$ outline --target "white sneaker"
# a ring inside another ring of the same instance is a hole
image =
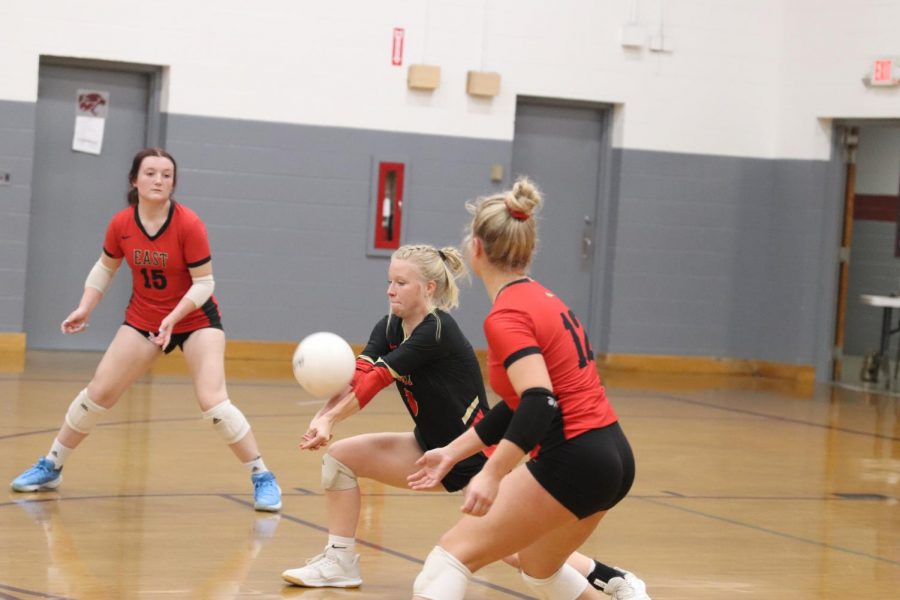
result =
[[[324,553],[309,559],[304,567],[286,570],[282,574],[283,579],[292,584],[305,587],[323,587],[352,588],[359,587],[362,582],[359,571],[359,555],[354,553],[352,561],[342,557],[340,553],[326,546]]]
[[[646,584],[632,573],[615,567],[618,570],[624,572],[624,577],[613,577],[607,583],[604,592],[609,595],[615,600],[651,600],[650,596],[646,593]]]

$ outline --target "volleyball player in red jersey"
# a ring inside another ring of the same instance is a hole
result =
[[[540,193],[526,178],[518,180],[511,191],[467,205],[473,215],[466,247],[473,272],[483,281],[494,306],[483,324],[487,340],[490,385],[502,399],[484,418],[445,447],[428,450],[417,463],[422,468],[408,478],[413,489],[430,486],[459,461],[494,443],[498,447],[466,488],[462,519],[444,535],[429,555],[414,585],[414,599],[461,600],[472,572],[516,552],[523,579],[540,599],[569,600],[603,597],[565,560],[590,536],[607,511],[624,498],[633,483],[635,458],[600,382],[586,333],[576,315],[552,292],[526,276],[538,238],[534,213],[541,203]],[[631,573],[607,567],[596,586],[617,599],[649,599],[644,583]],[[532,456],[524,465],[518,465],[525,454]]]
[[[305,566],[284,571],[281,578],[298,586],[350,588],[362,585],[355,537],[361,509],[361,495],[357,478],[364,477],[395,486],[406,485],[406,477],[427,450],[448,444],[489,411],[481,371],[475,352],[449,312],[458,305],[457,279],[466,273],[463,257],[456,248],[416,244],[403,246],[394,252],[388,269],[390,313],[377,322],[357,363],[356,373],[348,389],[332,398],[314,415],[299,447],[312,451],[327,447],[336,424],[361,410],[380,391],[394,382],[415,425],[413,432],[371,432],[342,439],[329,446],[322,460],[322,478],[328,513],[328,540],[324,552],[306,561]],[[428,491],[457,491],[463,489],[485,464],[486,454],[479,452],[459,462]],[[568,559],[593,585],[610,568],[582,554],[575,553]],[[514,565],[517,558],[509,556],[507,561]]]
[[[76,334],[86,329],[90,315],[102,298],[124,258],[132,272],[132,295],[122,324],[109,346],[88,386],[74,398],[48,454],[12,482],[12,489],[21,493],[56,489],[62,481],[61,471],[68,456],[91,431],[100,418],[140,376],[147,372],[161,352],[170,353],[176,346],[182,349],[194,382],[196,397],[204,416],[251,473],[256,510],[275,512],[281,508],[281,491],[274,476],[266,467],[258,451],[257,442],[243,413],[228,400],[224,371],[225,338],[218,305],[212,293],[214,288],[210,250],[205,225],[195,213],[172,198],[177,178],[177,166],[172,156],[160,148],[147,148],[135,154],[129,176],[128,207],[115,214],[108,225],[101,256],[88,275],[80,305],[61,323],[63,334]]]

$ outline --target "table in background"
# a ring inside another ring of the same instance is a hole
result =
[[[889,361],[887,353],[891,335],[900,332],[900,324],[897,328],[892,328],[893,318],[893,310],[900,307],[900,297],[893,295],[882,295],[864,294],[860,296],[860,302],[864,304],[882,308],[882,323],[879,347],[879,370],[883,369],[888,377],[886,384],[890,385],[890,374]],[[894,380],[897,376],[898,370],[895,366],[894,373]],[[898,362],[900,364],[900,356],[897,356]]]

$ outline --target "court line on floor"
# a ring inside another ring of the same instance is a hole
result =
[[[418,565],[423,565],[424,561],[411,555],[356,537],[356,543]],[[476,577],[472,577],[469,581],[488,588],[505,593],[513,597],[520,598],[527,600],[535,600],[533,596],[526,595]],[[327,534],[328,530],[327,527],[281,512],[281,518]],[[242,505],[252,508],[253,503],[228,494],[223,494],[222,497]]]
[[[181,417],[174,417],[127,420],[99,423],[95,426],[98,428],[107,428],[116,426],[140,424],[146,424],[170,422],[188,422],[201,421],[203,417],[199,416]],[[33,435],[54,434],[59,431],[59,426],[51,429],[44,429],[32,430],[8,434],[0,435],[0,441]],[[285,413],[281,414],[246,414],[247,419],[251,421],[263,419],[270,419],[274,418],[281,419],[295,417],[308,417],[311,415],[294,413]],[[400,412],[374,411],[365,413],[374,416],[388,416],[404,414]]]
[[[637,497],[635,498],[649,503],[684,512],[705,518],[722,522],[786,539],[818,547],[862,557],[892,565],[900,566],[900,561],[895,560],[839,546],[832,545],[827,543],[748,523],[735,519],[712,514],[702,511],[672,504],[653,498]]]
[[[900,561],[890,559],[843,547],[837,546],[726,517],[666,502],[655,496],[629,495],[630,498],[695,515],[782,538],[894,565],[900,566]],[[80,500],[108,500],[128,498],[212,497],[225,499],[252,508],[253,503],[228,493],[187,493],[129,494],[40,498],[24,498],[20,501],[0,502],[0,508],[19,505],[22,501],[31,502],[46,502]],[[410,555],[358,538],[358,543],[404,560],[421,565],[423,561]],[[327,534],[328,528],[282,512],[281,518]],[[506,593],[518,598],[528,599],[533,598],[477,578],[472,578],[475,583]],[[695,498],[666,496],[667,500],[689,500]],[[427,494],[419,497],[445,497],[451,494]],[[850,501],[842,498],[823,498],[827,500]],[[45,594],[46,598],[63,598]],[[417,494],[412,492],[407,495],[414,496]]]
[[[850,434],[891,441],[900,442],[900,437],[877,433],[858,430],[810,421],[749,410],[719,405],[703,401],[686,398],[669,394],[662,394],[655,392],[638,392],[630,390],[617,390],[610,388],[616,395],[633,398],[638,397],[662,399],[688,404],[730,413],[741,414],[781,422]],[[197,417],[183,417],[111,422],[99,424],[98,427],[130,424],[175,421],[194,421]],[[12,434],[0,435],[0,440],[58,431],[58,428],[50,430],[45,429]],[[292,413],[279,415],[247,415],[248,419],[256,419],[278,417],[297,416]],[[243,385],[251,386],[272,387],[295,387],[291,384],[274,384],[255,383]],[[145,383],[159,384],[158,383],[190,386],[190,382],[155,382],[138,382],[134,385]],[[383,415],[402,414],[391,412],[366,412],[371,415],[379,414]],[[303,405],[316,403],[312,401],[302,401]],[[28,381],[56,381],[36,379]]]
[[[889,496],[864,498],[841,497],[839,493],[823,496],[730,496],[673,494],[671,491],[657,494],[628,494],[628,499],[655,500],[718,500],[731,502],[736,501],[809,502],[850,502],[856,504],[860,502],[885,502],[898,500]],[[16,505],[24,501],[47,502],[59,500],[97,500],[131,498],[184,497],[216,497],[224,495],[237,496],[226,492],[169,492],[108,495],[74,496],[63,497],[59,495],[53,496],[48,494],[59,494],[59,492],[33,492],[31,493],[21,493],[22,499],[0,502],[0,508]],[[434,499],[463,498],[460,492],[418,492],[410,490],[394,492],[361,492],[362,497],[373,498],[394,497],[401,498]],[[295,493],[284,491],[282,496],[298,498],[325,497],[321,491],[303,490]],[[35,498],[36,494],[45,497]]]
[[[209,493],[193,494],[189,493],[175,494],[168,493],[150,494],[131,494],[42,498],[24,498],[19,501],[0,502],[0,508],[8,506],[17,506],[22,502],[47,502],[81,500],[109,500],[127,498],[161,498],[193,496],[200,496],[222,498],[253,509],[253,502],[242,499],[232,494],[220,493]],[[425,562],[413,556],[357,537],[357,543],[403,560],[421,565]],[[533,597],[487,581],[482,579],[473,577],[470,581],[475,584],[501,592],[513,597],[525,600],[534,600]],[[280,511],[281,518],[327,534],[328,528]],[[9,587],[8,589],[22,593],[31,593],[40,597],[63,600],[71,600],[64,597],[49,595],[38,592],[31,592]],[[8,588],[0,583],[0,588]]]
[[[2,589],[32,596],[54,600],[74,600],[65,596],[61,596],[34,591],[20,588],[0,583],[0,589]],[[18,598],[7,595],[0,592],[0,600],[21,600]]]
[[[58,383],[70,383],[83,385],[92,378],[92,374],[87,374],[83,377],[25,377],[15,374],[0,373],[0,382]],[[285,378],[284,383],[272,381],[271,378],[249,379],[234,377],[228,380],[228,387],[255,387],[288,388],[299,389],[297,383],[291,379]],[[182,375],[158,375],[151,376],[152,380],[139,379],[132,385],[160,385],[165,386],[182,385],[190,388],[192,384],[190,379],[184,380]],[[157,376],[166,379],[156,379]]]
[[[636,393],[632,394],[619,392],[619,395],[629,397],[645,397],[670,400],[716,410],[762,418],[790,424],[800,425],[844,433],[863,436],[890,441],[900,441],[900,437],[883,434],[857,430],[793,418],[731,407],[722,406],[702,401],[666,394],[653,393],[645,394]]]
[[[625,391],[615,391],[620,396],[632,398],[636,397],[653,398],[673,401],[716,410],[724,412],[744,415],[797,425],[890,441],[900,442],[900,437],[877,433],[858,430],[810,421],[749,410],[719,405],[703,401],[690,399],[669,394],[633,392],[629,390]],[[199,417],[187,417],[128,420],[97,424],[100,427],[107,427],[134,424],[163,422],[196,421]],[[10,434],[0,435],[0,441],[7,439],[57,432],[59,428],[26,431]],[[285,417],[302,416],[295,413],[288,414],[247,415],[248,419],[285,418]],[[372,411],[365,413],[371,415],[385,415],[402,414],[386,411]],[[303,401],[303,405],[316,403]]]

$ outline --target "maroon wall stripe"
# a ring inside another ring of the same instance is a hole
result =
[[[864,220],[897,222],[900,209],[900,196],[892,195],[878,195],[856,194],[854,204],[854,212],[853,216],[854,220]]]

